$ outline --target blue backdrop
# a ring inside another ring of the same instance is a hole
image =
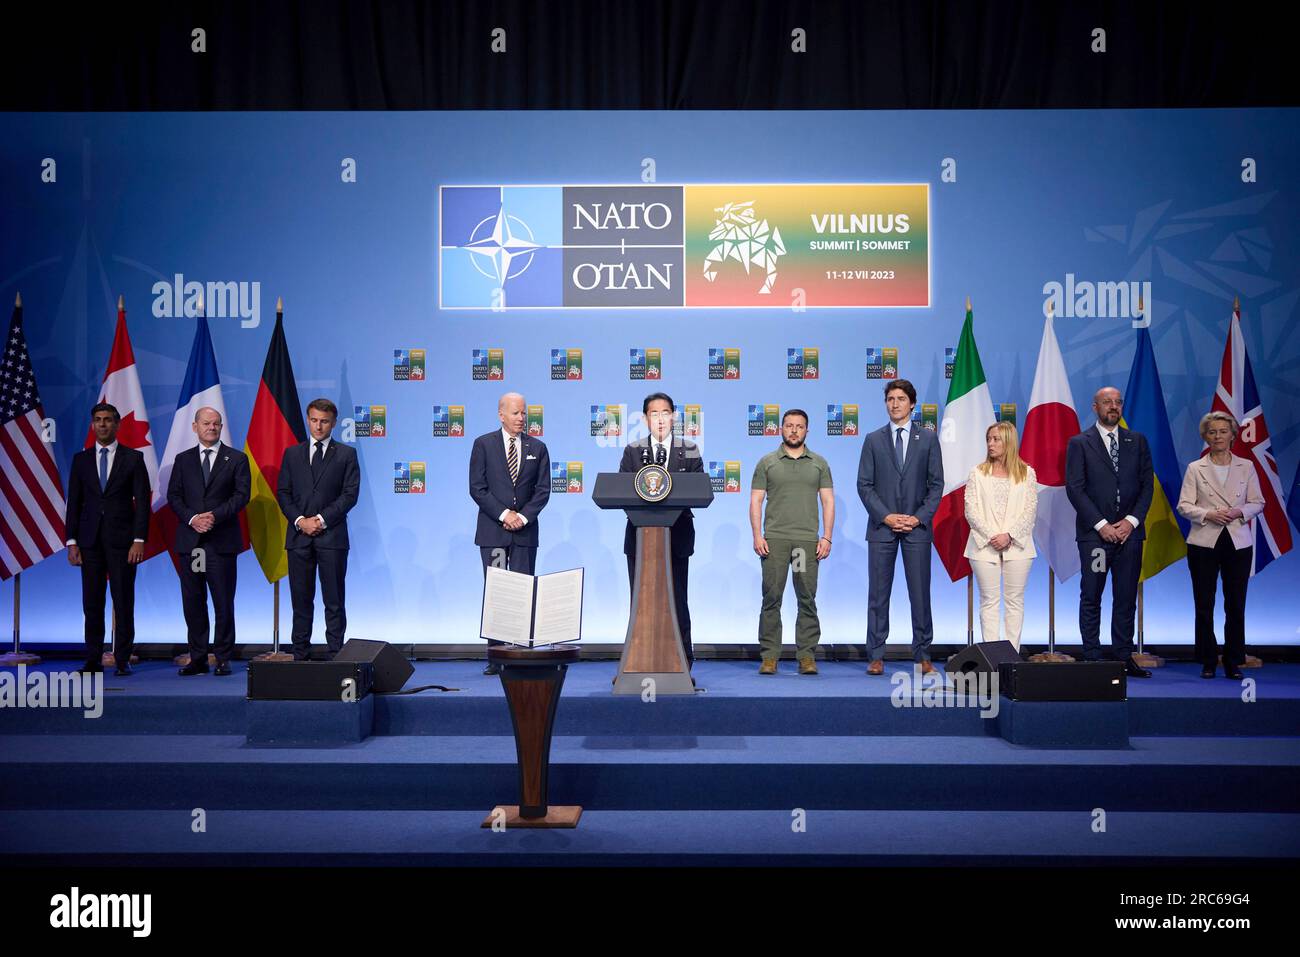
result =
[[[835,551],[820,573],[823,642],[862,643],[866,610],[865,514],[853,487],[861,439],[826,436],[827,403],[859,403],[863,432],[884,423],[881,383],[864,378],[866,347],[898,347],[900,373],[941,409],[947,392],[942,349],[956,344],[967,295],[973,299],[976,337],[994,401],[1028,405],[1041,331],[1047,282],[1150,280],[1153,339],[1181,464],[1200,454],[1196,425],[1214,390],[1234,294],[1242,297],[1243,327],[1286,489],[1300,458],[1300,333],[1297,328],[1300,137],[1295,110],[1014,112],[592,113],[4,115],[0,119],[0,292],[24,295],[27,335],[47,414],[57,420],[60,471],[81,445],[112,340],[116,297],[122,293],[157,447],[165,445],[193,334],[193,319],[154,317],[152,286],[182,273],[187,280],[260,283],[260,326],[211,319],[232,443],[242,447],[279,295],[285,298],[286,329],[301,397],[332,396],[340,406],[386,405],[388,436],[358,439],[364,484],[350,523],[349,634],[422,643],[475,640],[481,579],[466,481],[470,439],[432,437],[433,405],[465,405],[468,437],[496,427],[496,396],[508,388],[545,407],[545,439],[553,460],[583,462],[585,492],[554,495],[540,522],[539,571],[586,567],[585,640],[621,641],[628,602],[620,515],[602,514],[589,499],[596,472],[617,468],[618,442],[589,436],[590,404],[628,404],[634,436],[647,384],[628,380],[629,348],[663,349],[663,390],[703,409],[703,457],[741,463],[742,494],[724,494],[699,518],[691,587],[696,642],[754,642],[760,579],[746,517],[752,466],[776,442],[746,435],[747,406],[760,403],[807,408],[813,419],[809,445],[829,458],[836,481]],[[649,157],[660,183],[930,182],[931,308],[888,310],[438,312],[437,187],[469,183],[638,183]],[[1127,382],[1135,335],[1129,318],[1058,318],[1056,326],[1082,423],[1096,387]],[[25,641],[80,640],[79,575],[60,554],[22,575]],[[1251,582],[1248,642],[1296,643],[1294,590],[1300,559],[1294,550]],[[185,640],[175,571],[160,556],[141,569],[136,603],[139,641]],[[1146,584],[1147,641],[1191,643],[1192,616],[1187,566],[1181,561]],[[269,639],[272,594],[251,552],[240,558],[238,640]],[[936,557],[933,590],[937,641],[965,639],[965,583],[950,584]],[[1047,570],[1040,558],[1026,600],[1026,641],[1046,638]],[[1077,643],[1077,578],[1056,589],[1059,642]],[[740,381],[708,380],[709,347],[738,347],[743,355]],[[820,348],[820,380],[787,381],[786,348]],[[471,381],[474,348],[505,349],[505,382]],[[393,349],[427,349],[426,381],[393,381]],[[394,462],[428,462],[426,494],[393,494]],[[583,381],[550,381],[550,349],[582,348]],[[906,593],[898,574],[893,642],[909,641]],[[56,182],[42,182],[43,159],[56,160]],[[1254,160],[1258,181],[1243,182],[1244,159]],[[356,161],[356,182],[341,176],[346,158]]]

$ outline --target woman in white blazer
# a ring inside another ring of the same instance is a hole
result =
[[[1018,453],[1018,433],[1012,422],[994,423],[986,432],[987,460],[970,470],[965,491],[965,516],[971,532],[963,555],[969,560],[979,588],[982,641],[998,641],[999,625],[998,599],[1000,590],[1005,604],[1006,639],[1019,649],[1024,603],[1024,590],[1036,552],[1033,536],[1037,507],[1037,483],[1034,469],[1022,460]]]
[[[1188,465],[1177,506],[1179,512],[1190,520],[1187,563],[1192,581],[1195,612],[1195,650],[1202,667],[1201,677],[1214,678],[1219,649],[1212,624],[1218,577],[1222,575],[1225,613],[1223,661],[1225,677],[1241,680],[1240,666],[1245,662],[1244,609],[1253,556],[1254,518],[1265,508],[1256,472],[1249,461],[1230,453],[1238,431],[1237,422],[1229,414],[1216,410],[1202,417],[1199,433],[1208,446],[1208,454]]]

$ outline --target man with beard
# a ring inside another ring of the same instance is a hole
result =
[[[794,588],[798,604],[795,634],[799,675],[816,675],[815,652],[821,633],[815,602],[819,562],[829,556],[834,523],[834,503],[831,470],[825,458],[805,447],[809,418],[803,410],[788,409],[782,419],[782,445],[758,461],[751,484],[750,515],[754,550],[762,561],[762,605],[759,622],[759,642],[762,659],[759,674],[775,675],[782,642],[781,605],[789,568],[793,568]],[[822,536],[818,537],[818,503],[821,502]]]
[[[1146,517],[1154,494],[1154,472],[1149,446],[1144,435],[1119,426],[1123,402],[1119,389],[1105,386],[1095,394],[1092,407],[1097,417],[1096,425],[1069,439],[1066,455],[1066,493],[1076,512],[1076,538],[1081,560],[1081,587],[1079,619],[1084,658],[1090,661],[1100,660],[1104,653],[1100,643],[1100,606],[1108,572],[1112,581],[1111,658],[1124,662],[1129,677],[1148,678],[1152,675],[1132,658],[1137,592],[1141,569]]]

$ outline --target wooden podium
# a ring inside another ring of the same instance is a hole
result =
[[[655,695],[695,693],[677,619],[671,571],[671,527],[685,508],[707,508],[714,499],[710,477],[705,472],[672,472],[670,490],[659,501],[648,501],[635,490],[640,473],[625,472],[598,474],[592,499],[601,509],[623,509],[636,531],[636,560],[629,622],[613,693],[642,695],[645,679],[652,679]]]
[[[503,666],[500,675],[511,716],[516,743],[520,800],[519,805],[498,805],[480,825],[488,829],[498,821],[508,828],[575,828],[582,814],[582,806],[557,806],[548,804],[549,757],[555,713],[568,664],[578,661],[580,651],[575,644],[528,648],[503,645],[488,647],[488,661]]]

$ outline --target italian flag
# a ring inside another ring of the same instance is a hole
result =
[[[971,569],[964,553],[970,531],[964,515],[964,500],[967,477],[972,468],[987,458],[986,432],[994,422],[992,402],[973,334],[973,314],[968,297],[965,318],[955,357],[954,369],[939,434],[945,484],[943,497],[934,517],[933,532],[934,545],[952,582],[970,575]]]

